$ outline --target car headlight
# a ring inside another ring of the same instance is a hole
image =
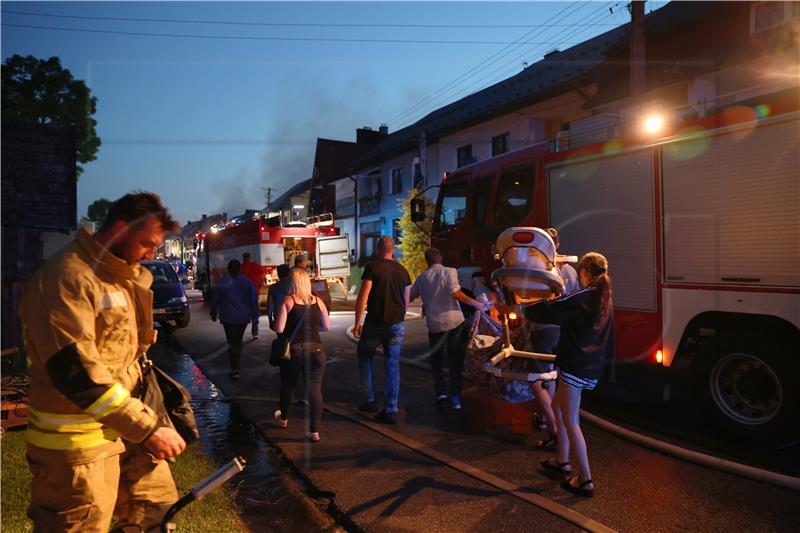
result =
[[[169,305],[173,305],[187,302],[187,300],[186,296],[182,296],[178,297],[174,297],[169,300],[168,300],[167,304]]]

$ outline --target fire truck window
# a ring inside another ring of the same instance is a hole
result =
[[[466,183],[443,184],[442,189],[441,209],[438,221],[439,228],[443,229],[461,224],[465,216],[467,201],[467,190]]]
[[[476,180],[473,184],[473,210],[472,221],[475,226],[485,223],[487,218],[486,216],[487,212],[489,195],[491,188],[491,180],[487,178]]]
[[[518,225],[528,216],[532,208],[532,203],[534,176],[534,170],[532,166],[504,171],[501,175],[499,181],[494,212],[494,225],[506,227]]]

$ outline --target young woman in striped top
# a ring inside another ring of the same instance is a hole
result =
[[[579,422],[579,414],[581,394],[584,389],[592,390],[604,375],[604,371],[613,360],[614,344],[614,331],[612,293],[607,259],[599,253],[589,252],[580,259],[577,266],[578,275],[584,289],[565,298],[540,302],[527,307],[525,311],[526,318],[539,323],[561,324],[561,336],[557,347],[555,364],[559,371],[558,387],[552,404],[558,428],[558,456],[542,462],[544,468],[569,477],[562,485],[565,489],[583,496],[592,496],[595,488],[591,477],[586,443]],[[571,450],[578,462],[578,473],[574,476],[569,460]]]

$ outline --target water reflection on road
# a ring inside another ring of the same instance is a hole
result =
[[[225,402],[223,394],[201,371],[188,354],[184,354],[168,331],[160,331],[159,342],[150,349],[148,356],[162,369],[190,391],[192,398],[191,402],[201,438],[204,453],[220,465],[237,456],[243,456],[247,462],[244,471],[230,481],[236,489],[236,498],[243,520],[252,531],[284,531],[287,525],[284,518],[291,503],[282,475],[271,463],[269,447],[264,438],[248,420],[244,418],[237,406]]]

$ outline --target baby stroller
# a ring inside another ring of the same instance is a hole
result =
[[[512,227],[501,233],[497,240],[497,258],[502,261],[503,266],[493,272],[492,276],[507,293],[507,302],[518,308],[522,305],[553,297],[561,297],[566,290],[556,262],[577,262],[577,257],[557,255],[554,241],[547,232],[537,227]],[[503,315],[504,340],[502,349],[485,363],[484,370],[498,378],[514,381],[541,381],[548,382],[556,379],[557,373],[546,365],[531,364],[537,361],[548,363],[555,359],[554,355],[516,349],[512,340],[526,339],[528,335],[520,335],[518,329],[526,327],[519,322],[515,311]],[[517,334],[512,334],[512,323],[518,324],[515,329]]]

